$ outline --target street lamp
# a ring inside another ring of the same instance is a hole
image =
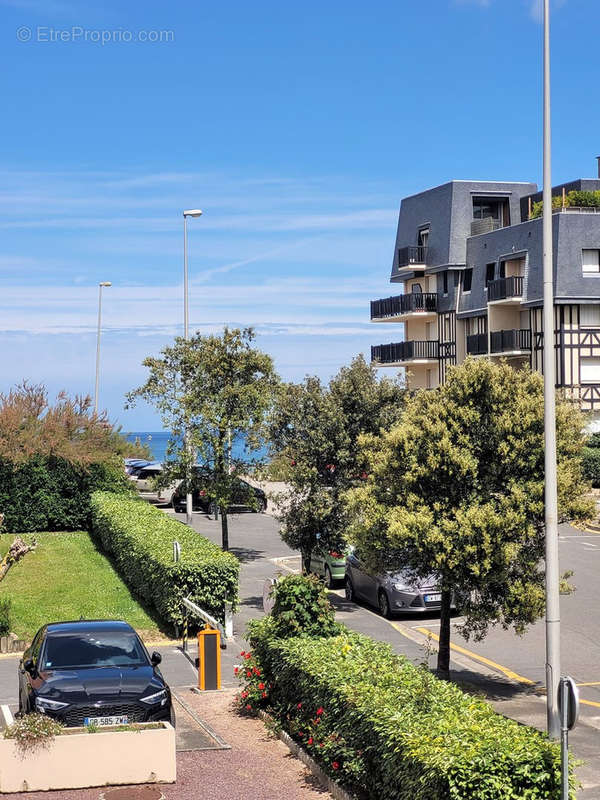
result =
[[[558,707],[558,691],[560,680],[560,618],[557,479],[555,397],[555,336],[553,280],[551,153],[550,74],[550,13],[549,0],[544,0],[544,50],[543,157],[543,316],[544,430],[545,460],[545,556],[546,578],[546,665],[547,729],[549,738],[558,739],[560,735],[560,721]]]
[[[184,228],[184,337],[186,341],[189,340],[189,328],[188,267],[187,244],[187,217],[199,218],[203,212],[199,209],[183,210]],[[192,520],[192,494],[188,491],[186,495],[186,523],[191,526]],[[184,435],[185,441],[185,446],[189,456],[190,448],[189,433],[187,428]],[[189,489],[189,473],[187,476]]]
[[[98,411],[99,374],[100,358],[101,317],[102,293],[103,287],[109,287],[112,285],[110,281],[99,282],[98,311],[97,345],[96,358],[95,392],[94,395],[94,414],[97,415]]]

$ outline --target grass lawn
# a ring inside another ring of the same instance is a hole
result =
[[[126,620],[146,639],[154,639],[163,637],[160,621],[133,596],[108,559],[96,546],[88,532],[36,533],[37,549],[27,555],[9,570],[5,578],[0,583],[0,597],[9,596],[12,602],[11,612],[12,629],[19,637],[30,641],[40,626],[53,621],[87,619],[117,618]],[[14,538],[14,534],[1,534],[0,539],[0,553],[5,552]]]

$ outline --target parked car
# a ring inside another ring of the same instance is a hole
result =
[[[136,474],[143,468],[153,462],[151,462],[146,459],[141,459],[126,458],[124,461],[124,466],[126,474],[130,476]]]
[[[323,578],[326,586],[330,588],[338,581],[344,581],[346,564],[346,557],[344,553],[334,550],[329,551],[322,549],[317,549],[311,554],[310,567],[310,572]]]
[[[345,593],[348,600],[361,599],[378,608],[383,617],[389,618],[398,613],[420,613],[439,610],[441,606],[441,593],[433,576],[417,582],[404,572],[386,572],[379,574],[374,574],[368,571],[358,552],[354,551],[346,558],[345,581]]]
[[[170,690],[158,668],[162,656],[155,651],[150,656],[135,630],[125,621],[83,621],[45,624],[37,633],[19,664],[19,713],[24,714],[36,711],[47,715],[68,726],[96,725],[101,726],[163,720],[174,722]]]
[[[267,499],[264,491],[237,477],[234,487],[233,500],[229,510],[246,509],[262,514],[267,508]],[[193,509],[212,515],[216,512],[215,502],[209,490],[198,487],[192,493]],[[180,514],[186,511],[186,496],[181,486],[173,493],[172,502],[174,510]]]
[[[158,462],[150,462],[140,468],[134,470],[130,477],[138,491],[145,499],[159,503],[171,503],[175,491],[179,482],[174,483],[169,486],[157,489],[155,483],[156,479],[160,476],[163,470],[162,464]]]

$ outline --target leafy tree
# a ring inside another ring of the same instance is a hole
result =
[[[350,536],[373,570],[406,570],[416,578],[437,574],[442,598],[438,671],[449,672],[451,596],[465,618],[463,633],[481,640],[491,625],[512,626],[518,634],[544,613],[544,493],[543,384],[541,375],[484,360],[470,359],[449,371],[446,384],[436,390],[419,392],[408,401],[400,422],[383,435],[361,437],[361,446],[370,466],[368,482],[346,494],[351,521]],[[586,486],[582,478],[580,454],[583,443],[581,414],[570,404],[556,401],[559,512],[561,521],[585,518],[592,510],[583,496]]]
[[[163,483],[182,478],[184,490],[191,491],[198,479],[221,511],[223,549],[228,550],[228,513],[239,476],[258,463],[259,459],[237,459],[231,452],[230,441],[244,440],[247,454],[260,447],[264,430],[265,414],[270,406],[277,381],[271,357],[252,346],[255,336],[252,329],[230,329],[226,327],[221,335],[202,336],[197,334],[188,341],[180,337],[161,351],[161,358],[147,357],[143,363],[150,371],[147,383],[128,394],[128,404],[133,405],[139,397],[155,406],[161,415],[163,427],[172,432],[167,451],[168,460],[162,477]],[[192,466],[198,462],[205,467],[205,472],[194,480]],[[189,447],[183,439],[187,430]]]
[[[270,439],[280,478],[288,484],[288,490],[278,496],[283,539],[289,546],[301,551],[304,569],[308,571],[312,552],[318,547],[333,550],[345,548],[346,512],[341,500],[342,493],[366,478],[363,459],[358,450],[358,437],[365,433],[377,433],[397,419],[401,413],[405,391],[397,381],[389,378],[378,380],[374,369],[360,355],[325,385],[316,377],[308,377],[300,384],[287,383],[280,387],[270,422]]]

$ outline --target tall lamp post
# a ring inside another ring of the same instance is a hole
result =
[[[555,400],[555,339],[553,275],[551,156],[550,72],[550,13],[549,0],[544,0],[544,58],[543,151],[543,320],[544,342],[543,355],[544,389],[545,491],[546,630],[546,665],[547,727],[549,737],[557,740],[560,736],[560,720],[558,708],[558,692],[560,680],[560,622],[558,524]]]
[[[203,212],[199,209],[183,210],[184,230],[184,337],[186,341],[189,340],[189,304],[188,281],[188,265],[187,242],[187,217],[199,218]],[[186,495],[186,523],[191,526],[193,509],[192,500],[192,495],[189,490]],[[185,440],[185,446],[189,456],[190,448],[189,431],[186,429],[184,436]],[[189,488],[189,471],[186,476]]]
[[[103,288],[112,286],[111,282],[105,281],[99,283],[98,310],[97,344],[96,357],[95,391],[94,394],[94,414],[97,415],[98,411],[99,383],[100,353],[101,323],[102,291]]]

